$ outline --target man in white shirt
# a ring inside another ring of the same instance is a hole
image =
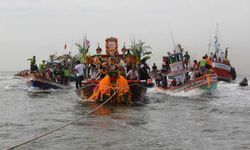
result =
[[[79,63],[81,62],[79,60],[75,63],[78,65],[75,66],[76,80],[76,89],[79,89],[77,88],[82,87],[82,82],[84,79],[84,65]]]
[[[192,69],[194,68],[191,68],[188,74],[190,81],[194,80],[196,76],[196,74],[194,70]]]

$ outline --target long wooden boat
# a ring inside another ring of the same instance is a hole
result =
[[[128,93],[125,94],[121,96],[118,96],[118,92],[115,96],[114,95],[110,101],[110,103],[114,104],[117,103],[124,103],[128,104],[132,102],[133,103],[144,101],[143,100],[147,90],[147,88],[145,85],[145,81],[135,80],[127,80],[128,82],[129,89]],[[83,82],[83,86],[81,88],[77,89],[76,90],[77,95],[80,99],[84,100],[88,100],[93,94],[96,88],[98,88],[100,80],[88,80]],[[110,97],[108,96],[103,96],[102,98],[100,93],[98,100],[96,101],[101,102],[102,102],[108,99]],[[115,84],[112,85],[114,85],[112,90],[111,91],[112,94],[114,92],[116,88]],[[91,100],[91,99],[89,100],[90,102]]]
[[[70,88],[70,85],[66,85],[52,81],[40,78],[36,78],[38,79],[32,79],[28,80],[26,84],[27,84],[28,87],[35,87],[41,89],[66,89]]]

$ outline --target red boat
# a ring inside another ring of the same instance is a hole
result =
[[[217,75],[219,81],[222,81],[231,82],[231,81],[236,79],[236,73],[234,68],[229,64],[224,63],[222,62],[214,61],[212,64],[212,66],[214,71]]]
[[[234,67],[232,67],[228,58],[228,48],[224,49],[226,50],[224,52],[220,46],[220,44],[218,36],[218,26],[217,24],[217,28],[213,43],[210,43],[209,50],[210,57],[212,61],[212,66],[214,71],[217,75],[218,77],[218,81],[222,81],[231,82],[231,81],[236,79],[236,72]]]

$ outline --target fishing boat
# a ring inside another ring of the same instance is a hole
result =
[[[123,68],[128,68],[128,66],[134,66],[137,70],[139,65],[141,60],[133,54],[133,52],[130,53],[130,50],[126,49],[125,44],[121,50],[122,54],[118,53],[118,39],[114,37],[106,38],[106,54],[101,54],[102,50],[99,46],[96,50],[97,54],[95,55],[85,57],[85,65],[95,66],[102,77],[93,78],[89,78],[85,79],[82,83],[82,88],[76,89],[76,93],[81,100],[92,102],[103,102],[107,100],[112,104],[119,104],[117,103],[130,104],[140,102],[144,99],[145,94],[147,90],[147,80],[139,80],[139,78],[131,80],[126,77],[126,72],[129,71]]]
[[[231,82],[231,81],[236,79],[236,73],[235,69],[231,64],[228,58],[228,47],[223,51],[220,45],[218,34],[218,26],[217,24],[217,28],[215,36],[213,42],[209,44],[209,52],[210,56],[209,56],[212,61],[212,66],[214,71],[217,75],[218,77],[218,81],[220,81]]]
[[[183,55],[181,51],[174,50],[176,51],[173,53],[168,53],[168,55],[163,57],[162,79],[159,85],[158,83],[156,89],[162,91],[167,91],[175,93],[178,92],[185,92],[196,89],[201,89],[206,91],[210,91],[216,89],[217,85],[217,76],[211,69],[207,69],[202,76],[199,72],[199,70],[194,70],[190,68],[184,68],[184,66]]]

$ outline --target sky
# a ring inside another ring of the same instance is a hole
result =
[[[16,71],[29,68],[29,63],[27,59],[35,55],[38,63],[45,59],[51,54],[57,53],[59,55],[71,51],[72,54],[77,53],[77,49],[73,43],[81,43],[85,34],[90,42],[90,53],[94,54],[98,41],[104,52],[105,38],[112,36],[118,38],[120,50],[125,42],[128,48],[132,39],[141,40],[146,42],[147,45],[151,46],[153,54],[149,64],[155,63],[160,67],[162,60],[162,56],[173,49],[173,42],[171,36],[170,30],[172,31],[174,42],[181,44],[185,51],[188,51],[193,59],[199,59],[207,52],[209,40],[211,41],[215,32],[216,24],[219,23],[219,36],[222,48],[229,47],[229,57],[231,64],[235,67],[238,74],[250,74],[249,63],[250,65],[250,1],[248,0],[0,0],[0,7],[0,71]],[[68,44],[68,48],[64,50],[64,44]]]

